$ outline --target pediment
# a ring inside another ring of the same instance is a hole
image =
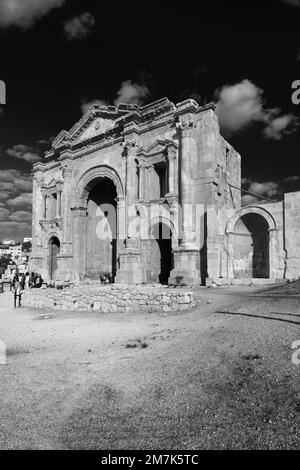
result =
[[[76,138],[75,136],[74,142],[80,142],[85,140],[90,139],[100,134],[102,134],[106,132],[114,127],[114,120],[110,119],[107,119],[99,117],[94,119],[89,123],[87,127],[85,126],[81,131],[76,133]]]
[[[164,139],[158,139],[148,147],[140,150],[139,153],[141,155],[148,156],[148,157],[160,154],[166,153],[170,147],[177,148],[177,144],[176,143],[172,141],[167,139],[163,140]]]
[[[93,105],[72,128],[69,132],[62,130],[52,143],[52,148],[55,149],[65,145],[70,145],[90,139],[98,135],[104,134],[114,127],[116,119],[120,116],[120,112],[113,106],[105,106]]]

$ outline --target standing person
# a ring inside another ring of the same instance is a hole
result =
[[[35,281],[35,287],[40,288],[42,284],[42,279],[40,275],[41,274],[37,274]]]
[[[19,281],[18,275],[19,274],[15,273],[12,281],[12,288],[15,289],[15,286],[18,281]]]
[[[18,277],[17,277],[14,284],[14,307],[16,307],[18,302],[18,306],[20,307],[21,303],[22,287],[21,283]]]
[[[28,290],[30,285],[30,276],[29,272],[26,272],[25,277],[25,289]]]
[[[35,287],[35,273],[33,272],[31,272],[30,279],[30,285],[31,287]]]

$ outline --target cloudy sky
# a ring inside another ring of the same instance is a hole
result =
[[[146,4],[131,2],[115,3],[90,0],[0,0],[0,79],[6,82],[6,104],[0,107],[0,238],[20,238],[31,234],[31,165],[41,159],[51,140],[61,129],[70,129],[92,102],[111,104],[121,102],[144,104],[165,96],[176,102],[192,97],[202,104],[215,100],[222,132],[243,156],[243,185],[245,189],[275,200],[281,197],[283,191],[300,190],[298,155],[300,126],[300,106],[292,103],[292,83],[300,78],[300,0],[220,1],[209,2],[205,0],[181,3],[152,1]],[[252,202],[253,198],[245,195],[244,203]]]

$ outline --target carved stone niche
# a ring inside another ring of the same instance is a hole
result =
[[[56,219],[58,218],[51,220],[40,220],[39,223],[43,231],[47,233],[49,232],[56,231],[62,231],[62,219]]]

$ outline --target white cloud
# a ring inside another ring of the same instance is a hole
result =
[[[48,13],[51,9],[61,7],[66,0],[0,0],[0,26],[8,27],[14,25],[23,28],[29,28],[40,18]]]
[[[84,12],[84,13],[65,22],[64,27],[64,32],[66,36],[69,40],[83,39],[91,33],[95,25],[95,18],[88,12]]]
[[[107,104],[104,100],[96,99],[92,100],[86,101],[88,100],[82,100],[81,106],[81,110],[84,115],[93,105],[106,106]]]
[[[32,205],[32,193],[23,193],[25,194],[20,194],[20,195],[14,198],[7,201],[7,205],[9,206],[16,207],[21,207],[27,206],[31,207]]]
[[[293,6],[300,7],[300,0],[281,0],[284,2],[289,4]]]
[[[248,125],[252,122],[261,120],[262,116],[262,97],[263,91],[248,80],[244,80],[241,82],[232,86],[227,85],[218,90],[217,93],[218,99],[216,111],[218,115],[221,127],[232,132],[236,131]]]
[[[242,204],[247,205],[253,203],[265,203],[268,201],[261,198],[265,197],[268,199],[278,199],[281,193],[280,187],[278,183],[270,181],[261,183],[255,182],[250,182],[247,178],[243,178],[242,183],[242,188],[253,194],[244,194],[242,197]],[[256,197],[256,195],[260,196],[262,197]]]
[[[8,236],[8,234],[13,234],[15,238],[21,238],[31,233],[31,221],[32,215],[31,211],[32,199],[32,175],[16,169],[6,169],[0,171],[0,208],[1,230],[1,237],[4,238]]]
[[[21,145],[15,145],[11,148],[6,150],[6,152],[9,156],[23,160],[29,163],[35,163],[39,161],[40,161],[41,157],[33,148],[26,145],[19,144]]]
[[[281,115],[280,108],[268,109],[264,107],[263,96],[263,90],[258,87],[250,81],[246,79],[239,83],[232,85],[227,85],[216,91],[217,100],[217,105],[216,112],[219,118],[220,125],[225,134],[231,134],[239,131],[256,122],[261,123],[264,129],[263,133],[265,137],[276,140],[280,140],[283,136],[291,133],[296,130],[298,124],[298,120],[293,114]]]
[[[13,213],[7,218],[11,221],[24,222],[31,221],[32,219],[32,213],[29,211],[17,211]]]
[[[130,80],[122,82],[120,89],[117,93],[117,97],[114,103],[116,105],[121,103],[130,104],[134,104],[141,105],[149,94],[149,88],[144,85],[134,83]]]
[[[7,234],[13,234],[14,238],[14,239],[23,238],[23,236],[27,236],[31,235],[32,227],[30,223],[22,222],[18,222],[8,221],[6,222],[1,222],[1,234],[3,239],[7,237]]]
[[[132,82],[133,81],[129,80],[122,82],[120,88],[117,93],[117,97],[114,101],[114,106],[122,103],[127,104],[133,104],[142,105],[144,101],[150,93],[150,91],[147,86]],[[93,105],[106,106],[110,104],[102,99],[95,98],[90,100],[83,99],[81,102],[81,107],[82,113],[86,113]]]
[[[0,221],[5,220],[9,214],[9,210],[5,208],[0,207]]]
[[[292,114],[288,114],[277,117],[270,121],[266,128],[263,130],[265,137],[276,140],[280,140],[285,135],[291,134],[295,132],[299,125],[298,119]]]
[[[299,181],[300,180],[300,176],[296,176],[296,175],[294,176],[286,177],[284,180],[285,183],[295,183]]]

